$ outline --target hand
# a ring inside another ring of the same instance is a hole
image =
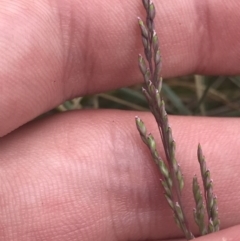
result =
[[[142,143],[135,127],[134,117],[138,112],[110,111],[81,111],[71,112],[28,123],[32,119],[70,98],[133,84],[142,80],[137,65],[137,56],[142,50],[136,16],[141,15],[141,1],[59,1],[2,1],[0,15],[0,48],[1,52],[0,71],[0,94],[1,98],[0,131],[1,138],[0,147],[0,240],[20,241],[45,240],[161,240],[168,239],[175,240],[183,237],[173,221],[173,216],[163,196],[158,173],[146,147]],[[228,1],[228,5],[223,1],[169,1],[155,1],[157,9],[156,27],[160,41],[164,63],[163,75],[167,77],[193,73],[212,74],[239,74],[240,51],[239,8],[239,0]],[[238,119],[216,118],[170,117],[177,145],[177,156],[182,168],[186,182],[184,202],[189,211],[188,216],[192,218],[191,179],[199,169],[196,154],[197,143],[201,143],[214,179],[215,192],[218,196],[222,231],[197,239],[203,241],[227,240],[238,241],[240,234],[240,220],[239,201],[240,191],[239,170],[240,125]],[[156,131],[156,125],[150,113],[140,113],[141,117],[152,132]]]

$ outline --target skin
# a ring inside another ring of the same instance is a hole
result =
[[[141,75],[137,66],[137,56],[142,49],[136,17],[145,14],[140,1],[122,1],[118,0],[94,1],[61,0],[23,1],[2,1],[0,3],[0,98],[1,102],[0,123],[0,208],[0,239],[5,241],[60,240],[79,240],[83,241],[96,240],[185,240],[173,221],[172,214],[163,196],[157,169],[136,130],[133,116],[140,115],[151,132],[157,137],[156,125],[151,114],[113,110],[83,111],[70,112],[39,120],[30,122],[34,118],[70,98],[130,85],[141,81]],[[234,75],[239,74],[240,52],[240,16],[238,12],[240,5],[239,0],[201,0],[155,1],[157,11],[156,26],[160,41],[163,60],[163,76],[168,77],[195,73],[204,74]],[[177,145],[177,157],[181,165],[186,181],[186,186],[183,200],[188,210],[187,215],[191,220],[193,203],[191,191],[191,179],[195,173],[199,175],[196,153],[197,144],[201,141],[214,181],[214,190],[218,197],[222,231],[196,240],[203,241],[238,241],[240,234],[240,220],[239,199],[240,195],[239,164],[240,128],[239,119],[215,118],[169,117]],[[193,231],[197,234],[197,228],[191,224]],[[160,144],[159,150],[163,156],[163,151]]]

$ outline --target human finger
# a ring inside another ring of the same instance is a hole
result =
[[[213,233],[208,235],[202,236],[195,239],[197,241],[237,241],[239,240],[240,232],[240,225],[238,225],[225,229],[221,230],[218,232]],[[186,239],[172,239],[171,241],[186,241]],[[157,240],[160,241],[169,241],[169,240]]]
[[[0,146],[0,174],[1,206],[0,219],[3,224],[1,234],[2,240],[33,240],[33,237],[42,240],[129,240],[174,239],[183,237],[180,231],[176,226],[172,213],[164,197],[160,182],[161,177],[147,149],[142,142],[137,132],[133,119],[136,114],[141,115],[146,125],[159,143],[156,126],[152,117],[146,113],[115,111],[79,111],[59,115],[27,125],[1,139]],[[197,142],[201,142],[214,183],[214,191],[218,197],[219,213],[222,228],[227,228],[240,223],[239,203],[240,189],[238,174],[240,167],[238,160],[239,154],[239,120],[233,119],[170,117],[173,130],[173,135],[177,144],[177,158],[184,174],[185,184],[183,195],[183,201],[193,232],[197,235],[197,230],[194,225],[192,210],[194,204],[191,189],[192,178],[195,173],[199,176],[199,168],[196,155]],[[163,150],[159,144],[159,152],[164,157]]]
[[[34,1],[20,0],[22,1],[2,1],[0,15],[0,50],[1,54],[0,65],[0,94],[1,98],[0,129],[0,136],[2,136],[44,112],[73,97],[99,92],[130,85],[142,81],[142,77],[138,70],[137,63],[137,57],[142,48],[140,33],[136,17],[144,14],[141,0],[129,1],[86,1],[68,0]],[[240,51],[240,31],[238,27],[240,18],[238,11],[240,2],[236,0],[226,2],[222,0],[208,1],[194,1],[188,0],[180,1],[155,1],[157,14],[156,19],[156,27],[161,43],[161,48],[163,59],[163,77],[177,76],[194,73],[209,74],[227,74],[231,75],[239,73]]]
[[[235,225],[237,226],[232,227],[222,230],[219,232],[211,234],[206,236],[200,237],[197,239],[195,240],[200,241],[238,241],[240,236],[240,225]]]

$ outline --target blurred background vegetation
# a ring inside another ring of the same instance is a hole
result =
[[[165,79],[164,81],[162,93],[166,104],[166,109],[169,114],[180,115],[212,116],[236,117],[240,116],[240,76],[229,77],[221,76],[214,77],[193,75],[194,76],[188,76],[177,78]],[[75,109],[110,109],[133,110],[147,111],[148,107],[147,103],[141,92],[141,84],[127,88],[123,88],[108,92],[90,96],[76,98],[65,103],[57,107],[54,111],[63,111]]]

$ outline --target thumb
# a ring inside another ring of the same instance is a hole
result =
[[[231,227],[220,231],[212,234],[197,238],[196,240],[199,241],[239,241],[240,235],[240,225],[236,225],[238,226]]]

